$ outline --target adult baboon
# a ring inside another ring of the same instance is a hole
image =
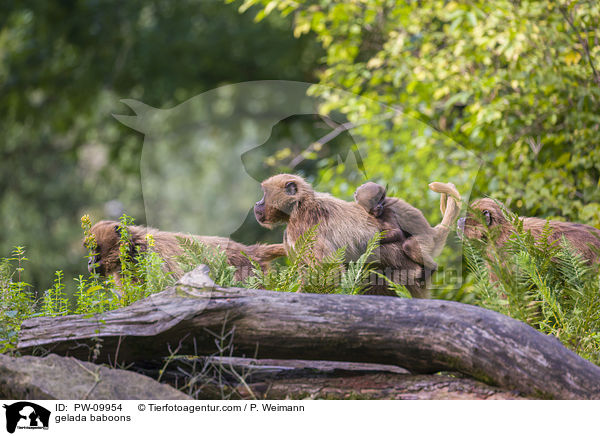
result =
[[[178,237],[199,242],[211,247],[221,249],[226,253],[229,264],[237,268],[235,279],[241,281],[252,274],[253,268],[251,261],[242,253],[246,254],[260,264],[261,268],[266,269],[270,261],[286,254],[282,244],[274,244],[270,245],[256,244],[247,246],[223,237],[190,235],[181,233],[167,232],[148,227],[131,225],[127,226],[128,236],[130,242],[129,255],[133,259],[137,251],[147,251],[147,244],[146,235],[152,235],[154,242],[153,250],[157,252],[164,261],[166,270],[173,273],[175,278],[179,278],[183,273],[176,260],[177,256],[183,254]],[[95,268],[98,273],[105,276],[114,275],[117,281],[121,270],[119,254],[121,239],[120,223],[113,221],[100,221],[91,228],[91,232],[95,235],[96,245],[96,255],[91,257],[88,262],[88,267],[90,271]]]
[[[486,240],[488,232],[486,228],[494,235],[496,246],[503,246],[514,231],[514,225],[506,217],[502,210],[509,212],[503,204],[491,198],[484,198],[474,201],[471,205],[471,210],[466,217],[458,221],[459,232],[468,238]],[[584,224],[551,220],[549,224],[552,230],[549,242],[560,240],[564,236],[574,249],[580,253],[589,262],[597,262],[600,248],[600,230]],[[534,217],[519,217],[523,225],[523,230],[529,231],[536,240],[541,236],[547,221],[543,219]]]
[[[360,205],[335,198],[329,194],[317,192],[301,177],[289,174],[279,174],[262,182],[263,198],[255,204],[254,211],[257,221],[268,229],[279,224],[286,224],[286,229],[283,241],[286,251],[292,249],[299,237],[312,227],[318,224],[317,235],[313,252],[316,258],[320,260],[342,247],[346,247],[346,261],[356,261],[365,251],[368,243],[380,229],[380,224],[375,217],[366,212]],[[406,280],[401,281],[414,297],[427,297],[426,283],[427,277],[422,267],[407,256],[400,243],[381,245],[378,250],[377,261],[385,269],[391,268],[395,274],[401,272]]]

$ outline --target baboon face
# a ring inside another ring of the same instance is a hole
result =
[[[386,196],[386,188],[373,182],[368,182],[358,187],[354,194],[355,201],[369,213],[377,218],[381,216],[384,210],[384,203]]]
[[[466,217],[458,220],[459,235],[469,238],[480,239],[485,239],[487,232],[486,228],[490,229],[505,225],[508,222],[503,213],[501,203],[489,198],[484,198],[475,201],[471,204],[470,209]]]
[[[281,174],[272,177],[262,182],[261,186],[264,195],[261,200],[256,203],[254,207],[254,213],[257,220],[263,227],[272,228],[278,224],[287,222],[290,216],[301,203],[308,196],[313,194],[312,188],[301,177],[289,174]]]
[[[107,276],[120,270],[120,262],[119,255],[121,239],[119,223],[115,221],[100,221],[91,228],[91,232],[95,235],[96,243],[95,254],[88,259],[88,272],[94,271],[103,276]],[[133,250],[134,244],[132,243],[129,248]]]

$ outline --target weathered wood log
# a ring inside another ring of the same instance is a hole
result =
[[[183,356],[171,360],[165,368],[142,368],[134,364],[129,370],[139,371],[154,378],[160,377],[161,381],[170,384],[195,398],[209,400],[222,399],[224,395],[232,399],[263,399],[268,400],[291,399],[431,399],[526,399],[517,393],[484,384],[457,374],[413,375],[398,366],[362,363],[319,361],[258,359],[216,356],[199,358]],[[219,378],[209,374],[214,367],[219,373]],[[203,376],[198,375],[203,370]]]
[[[487,383],[545,398],[600,398],[600,368],[565,348],[556,338],[544,335],[523,323],[492,311],[460,303],[436,300],[417,300],[372,296],[318,295],[216,287],[210,281],[205,270],[200,267],[182,279],[177,286],[127,307],[93,317],[77,316],[30,319],[22,325],[18,348],[23,353],[28,353],[41,346],[55,353],[88,359],[96,345],[97,361],[125,363],[155,359],[167,355],[167,345],[181,354],[209,355],[215,352],[215,332],[235,330],[233,345],[235,355],[261,358],[323,360],[376,363],[397,365],[416,373],[433,373],[444,370],[457,371]]]
[[[277,379],[260,383],[252,383],[247,386],[239,385],[235,390],[242,399],[268,399],[272,400],[285,399],[382,399],[391,400],[395,399],[414,400],[428,399],[433,400],[495,400],[526,399],[513,392],[508,392],[500,388],[492,387],[480,382],[464,378],[457,378],[440,375],[404,375],[381,373],[339,377],[326,377],[322,378],[308,377],[293,379]]]
[[[162,381],[179,387],[190,374],[196,375],[201,369],[209,367],[216,368],[225,368],[221,371],[221,376],[233,385],[240,381],[233,377],[229,377],[227,373],[243,374],[245,382],[252,383],[263,382],[278,379],[292,379],[310,377],[338,377],[353,376],[378,373],[395,374],[411,374],[406,370],[397,366],[366,363],[320,361],[294,360],[256,359],[233,357],[207,356],[203,357],[189,356],[177,356],[167,362],[146,362],[134,364],[127,368],[156,379],[160,377]]]

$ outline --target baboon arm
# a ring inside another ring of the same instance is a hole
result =
[[[431,255],[435,246],[434,241],[430,238],[420,237],[411,237],[404,242],[403,249],[406,255],[415,262],[423,266],[429,271],[433,271],[437,270],[437,264],[433,259]]]
[[[249,255],[259,262],[269,262],[279,257],[286,256],[286,251],[283,244],[269,244],[265,245],[261,244],[256,244],[248,247]]]
[[[431,227],[429,223],[423,214],[419,209],[400,199],[393,199],[393,201],[389,201],[386,207],[390,207],[396,217],[397,225],[403,230],[412,235],[416,235],[422,233]]]

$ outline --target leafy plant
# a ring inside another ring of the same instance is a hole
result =
[[[0,259],[0,352],[3,352],[15,345],[21,322],[34,314],[35,302],[33,293],[30,289],[30,285],[23,281],[24,265],[27,260],[24,247],[20,246],[14,249],[11,257]]]
[[[120,237],[119,258],[121,267],[119,277],[119,282],[116,286],[112,286],[113,291],[118,297],[120,307],[129,305],[138,300],[160,291],[174,282],[170,273],[165,272],[162,266],[165,261],[153,250],[154,242],[152,235],[146,235],[147,250],[141,251],[133,244],[128,226],[133,225],[134,219],[124,214],[120,220],[118,229]]]
[[[244,286],[255,288],[263,288],[286,292],[358,294],[363,292],[368,282],[369,276],[374,273],[369,259],[378,247],[382,236],[378,233],[370,240],[363,255],[356,261],[345,262],[346,248],[342,247],[320,260],[314,255],[314,248],[317,238],[318,224],[303,233],[295,243],[288,256],[288,264],[284,267],[276,267],[264,272],[255,264],[254,275],[245,281]]]
[[[46,316],[57,316],[69,314],[69,308],[68,310],[69,303],[64,290],[65,286],[63,282],[64,275],[62,271],[56,271],[54,285],[45,292],[42,301],[42,313]]]
[[[182,238],[177,238],[184,253],[176,258],[185,272],[190,271],[200,264],[204,264],[208,266],[210,270],[210,275],[215,284],[226,287],[229,286],[235,286],[239,284],[235,279],[236,267],[228,264],[228,259],[224,250],[210,246],[194,239]]]
[[[340,286],[341,293],[346,294],[359,294],[363,292],[368,284],[369,277],[373,270],[368,260],[379,246],[382,237],[381,233],[376,233],[372,239],[370,240],[364,253],[359,258],[357,261],[350,261],[342,275]]]
[[[25,270],[24,266],[27,261],[24,247],[16,247],[11,258],[0,258],[0,353],[14,346],[22,321],[33,316],[61,316],[71,314],[96,314],[128,305],[155,292],[161,291],[174,282],[172,277],[162,269],[163,261],[157,253],[153,251],[154,242],[150,234],[147,239],[148,250],[136,253],[132,258],[131,244],[126,226],[133,224],[133,219],[125,215],[120,220],[121,236],[120,256],[122,267],[120,283],[116,283],[113,277],[103,279],[94,271],[87,277],[80,275],[74,279],[76,287],[73,297],[67,296],[64,272],[56,271],[53,285],[37,300],[29,284],[23,281]],[[88,250],[88,258],[96,255],[96,242],[91,230],[91,221],[86,214],[82,219],[82,226],[84,233],[84,244]]]
[[[589,265],[564,237],[558,241],[549,241],[552,230],[548,222],[539,238],[534,238],[529,231],[524,231],[519,217],[511,216],[515,230],[503,248],[496,248],[493,235],[487,234],[488,244],[481,241],[465,241],[465,259],[473,279],[471,284],[476,304],[495,310],[525,322],[542,332],[556,336],[565,345],[584,357],[596,363],[600,363],[600,273],[598,265]]]

